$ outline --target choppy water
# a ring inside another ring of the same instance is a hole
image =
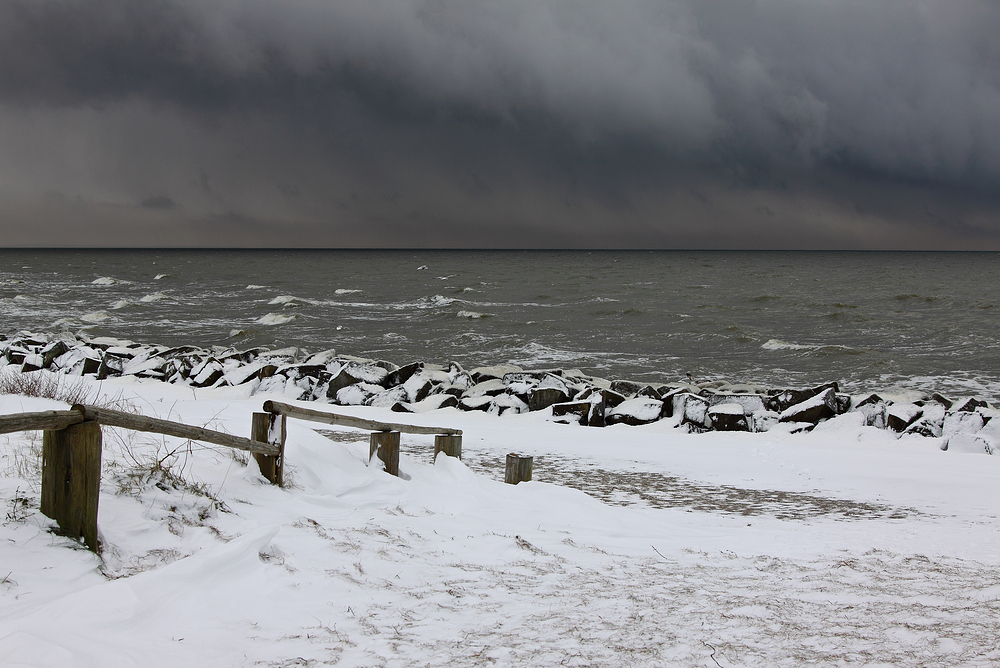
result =
[[[0,250],[0,331],[84,332],[152,343],[328,349],[403,363],[417,359],[435,362],[458,361],[467,367],[508,361],[527,367],[576,367],[605,377],[667,382],[686,377],[800,386],[835,379],[858,391],[896,386],[1000,398],[1000,255],[993,253],[743,252],[303,251],[40,251]]]

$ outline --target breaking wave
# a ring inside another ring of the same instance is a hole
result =
[[[270,326],[284,324],[293,320],[298,316],[292,315],[286,315],[270,313],[259,318],[255,321],[259,324],[268,325]]]

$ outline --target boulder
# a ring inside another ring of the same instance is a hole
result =
[[[886,418],[886,423],[887,427],[899,433],[901,433],[923,415],[923,409],[915,404],[909,403],[897,403],[888,407]]]
[[[956,401],[950,409],[954,412],[972,412],[979,408],[984,408],[988,407],[988,403],[972,397],[961,400]]]
[[[458,407],[463,410],[468,411],[487,411],[492,401],[493,397],[491,395],[483,394],[482,395],[466,396],[461,398]]]
[[[311,364],[292,364],[279,367],[275,372],[285,376],[286,378],[295,379],[305,377],[311,377],[315,379],[319,379],[321,374],[327,374],[327,368],[325,365]]]
[[[823,420],[828,419],[836,415],[836,390],[832,387],[828,387],[825,391],[787,408],[780,413],[779,422],[786,422],[810,423],[814,425]]]
[[[382,384],[388,387],[394,387],[405,383],[415,374],[424,369],[424,362],[418,361],[402,366],[386,375]]]
[[[438,394],[432,395],[421,401],[413,403],[403,402],[399,402],[390,407],[393,412],[417,413],[422,413],[443,408],[458,407],[458,400],[455,396],[448,394]]]
[[[615,380],[611,382],[611,390],[627,398],[635,397],[636,394],[645,387],[643,384],[625,380]]]
[[[26,373],[41,370],[44,364],[43,357],[41,354],[35,353],[30,353],[24,357],[21,369],[21,373]]]
[[[995,440],[986,435],[961,433],[952,436],[942,445],[942,449],[946,450],[950,452],[976,454],[985,454],[992,455],[997,453],[997,444]]]
[[[535,374],[531,372],[516,372],[504,374],[502,381],[506,388],[511,392],[515,394],[527,397],[531,390],[539,384],[539,377]]]
[[[764,410],[753,413],[749,418],[749,426],[753,432],[767,432],[779,423],[780,414],[770,411]]]
[[[122,357],[109,352],[105,352],[97,373],[97,379],[102,380],[110,377],[121,376],[126,360],[131,358]],[[218,366],[220,373],[220,378],[222,369],[221,364]],[[201,366],[203,369],[206,363]]]
[[[406,393],[406,401],[412,403],[420,402],[429,396],[433,388],[433,383],[422,372],[411,375],[405,382],[398,386],[404,389]]]
[[[626,424],[636,426],[650,423],[660,419],[662,412],[662,401],[643,397],[638,397],[621,402],[606,413],[605,420],[608,425],[617,424]]]
[[[935,392],[930,396],[930,400],[942,405],[947,410],[951,409],[954,403],[953,401],[947,398],[940,394]]]
[[[948,412],[945,416],[942,429],[942,435],[948,437],[960,433],[974,434],[982,430],[985,424],[983,417],[979,412]]]
[[[928,437],[939,437],[943,434],[941,424],[933,421],[925,417],[921,417],[903,431],[906,434],[913,434]]]
[[[394,405],[407,400],[407,393],[404,388],[397,386],[382,391],[372,395],[365,400],[363,404],[378,408],[390,408]]]
[[[384,370],[387,374],[395,371],[399,369],[400,367],[394,363],[388,361],[382,360],[373,360],[371,364]]]
[[[491,402],[487,407],[487,412],[496,415],[501,415],[527,413],[529,409],[527,404],[514,394],[501,394],[493,397]]]
[[[537,387],[530,391],[528,403],[529,410],[534,411],[545,409],[554,404],[562,403],[568,401],[569,397],[568,393],[564,390],[552,387],[543,388]]]
[[[589,416],[592,404],[586,401],[578,401],[574,402],[558,403],[552,405],[552,415],[555,421],[587,425],[589,421]]]
[[[739,403],[720,403],[709,407],[708,412],[708,421],[712,428],[719,431],[751,431],[747,417],[744,412],[744,407]]]
[[[468,397],[489,396],[496,396],[507,392],[507,386],[503,383],[502,379],[494,378],[476,384],[469,388],[464,392],[464,396]]]
[[[835,393],[839,393],[839,384],[835,382],[831,382],[814,388],[799,390],[790,389],[780,390],[771,390],[766,401],[766,409],[780,413],[794,406],[801,404],[814,397],[824,395],[828,390],[832,389]],[[834,402],[832,410],[836,411],[836,405]]]
[[[385,381],[389,373],[383,366],[373,363],[347,362],[340,372],[347,374],[358,381],[374,385],[380,385],[385,386]]]
[[[438,389],[438,393],[443,393],[452,395],[460,399],[465,393],[468,388],[465,386],[448,384],[450,385],[441,385]]]
[[[887,407],[884,401],[878,395],[873,394],[868,397],[854,406],[853,410],[862,413],[865,417],[865,425],[882,429],[886,428]]]
[[[662,401],[663,397],[659,391],[651,386],[647,385],[638,391],[635,395],[635,397],[642,397],[654,399]]]
[[[594,427],[603,427],[607,425],[605,417],[606,413],[609,408],[605,401],[604,392],[598,388],[591,388],[579,394],[574,403],[583,403],[589,406],[586,416],[581,422],[581,424]]]
[[[343,405],[363,405],[373,396],[381,392],[385,389],[378,385],[363,382],[359,382],[342,388],[336,392],[335,397],[336,403]]]
[[[327,391],[327,397],[331,399],[335,399],[339,391],[342,389],[358,383],[362,381],[350,373],[345,366],[334,376],[330,379]]]
[[[479,367],[471,371],[469,375],[476,384],[489,380],[502,380],[505,374],[524,371],[520,366],[505,364],[507,365],[499,365]]]
[[[155,356],[143,359],[137,358],[126,364],[121,375],[133,375],[139,377],[146,378],[165,379],[168,361],[160,357]]]
[[[42,367],[47,369],[51,367],[54,360],[69,351],[69,346],[63,340],[56,340],[42,347],[39,354],[42,356]]]
[[[193,369],[191,374],[192,382],[192,386],[198,388],[211,387],[223,379],[224,373],[223,365],[217,360],[210,358],[197,369]],[[105,365],[110,357],[107,353],[104,359]],[[98,379],[102,375],[98,373]]]
[[[674,417],[680,417],[679,424],[686,424],[702,430],[709,428],[708,414],[709,400],[703,397],[689,393],[681,393],[672,397],[672,411]]]
[[[625,401],[625,397],[621,394],[611,389],[600,390],[604,405],[613,408],[618,406]]]
[[[749,415],[756,412],[765,410],[764,401],[764,397],[757,394],[715,394],[709,398],[709,403],[710,407],[718,405],[734,403],[740,405],[744,414]]]

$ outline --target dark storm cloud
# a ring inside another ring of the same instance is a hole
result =
[[[1000,6],[987,2],[598,1],[471,3],[448,0],[351,2],[174,0],[9,0],[0,7],[0,204],[9,219],[53,218],[50,199],[32,209],[33,193],[66,192],[69,202],[88,203],[70,217],[84,231],[106,206],[144,210],[159,226],[198,231],[183,243],[226,243],[244,229],[260,240],[271,225],[276,243],[342,245],[621,245],[917,247],[1000,242]]]

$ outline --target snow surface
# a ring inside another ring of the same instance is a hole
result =
[[[940,450],[941,439],[897,435],[869,427],[850,415],[828,421],[811,433],[680,433],[668,424],[592,428],[552,423],[544,412],[501,416],[445,410],[406,416],[370,407],[329,407],[334,411],[378,419],[463,428],[463,462],[442,456],[432,464],[433,437],[403,434],[399,479],[367,464],[368,433],[289,420],[284,490],[264,482],[254,462],[224,449],[162,436],[106,429],[99,525],[105,547],[102,559],[52,531],[53,523],[38,512],[37,432],[0,437],[0,666],[550,666],[995,665],[1000,659],[995,633],[1000,611],[1000,458]],[[245,397],[240,387],[196,390],[131,377],[91,383],[106,401],[151,415],[248,435],[252,413],[270,396]],[[534,455],[534,482],[503,485],[503,455],[515,451]],[[0,395],[0,414],[66,408],[54,400]]]

